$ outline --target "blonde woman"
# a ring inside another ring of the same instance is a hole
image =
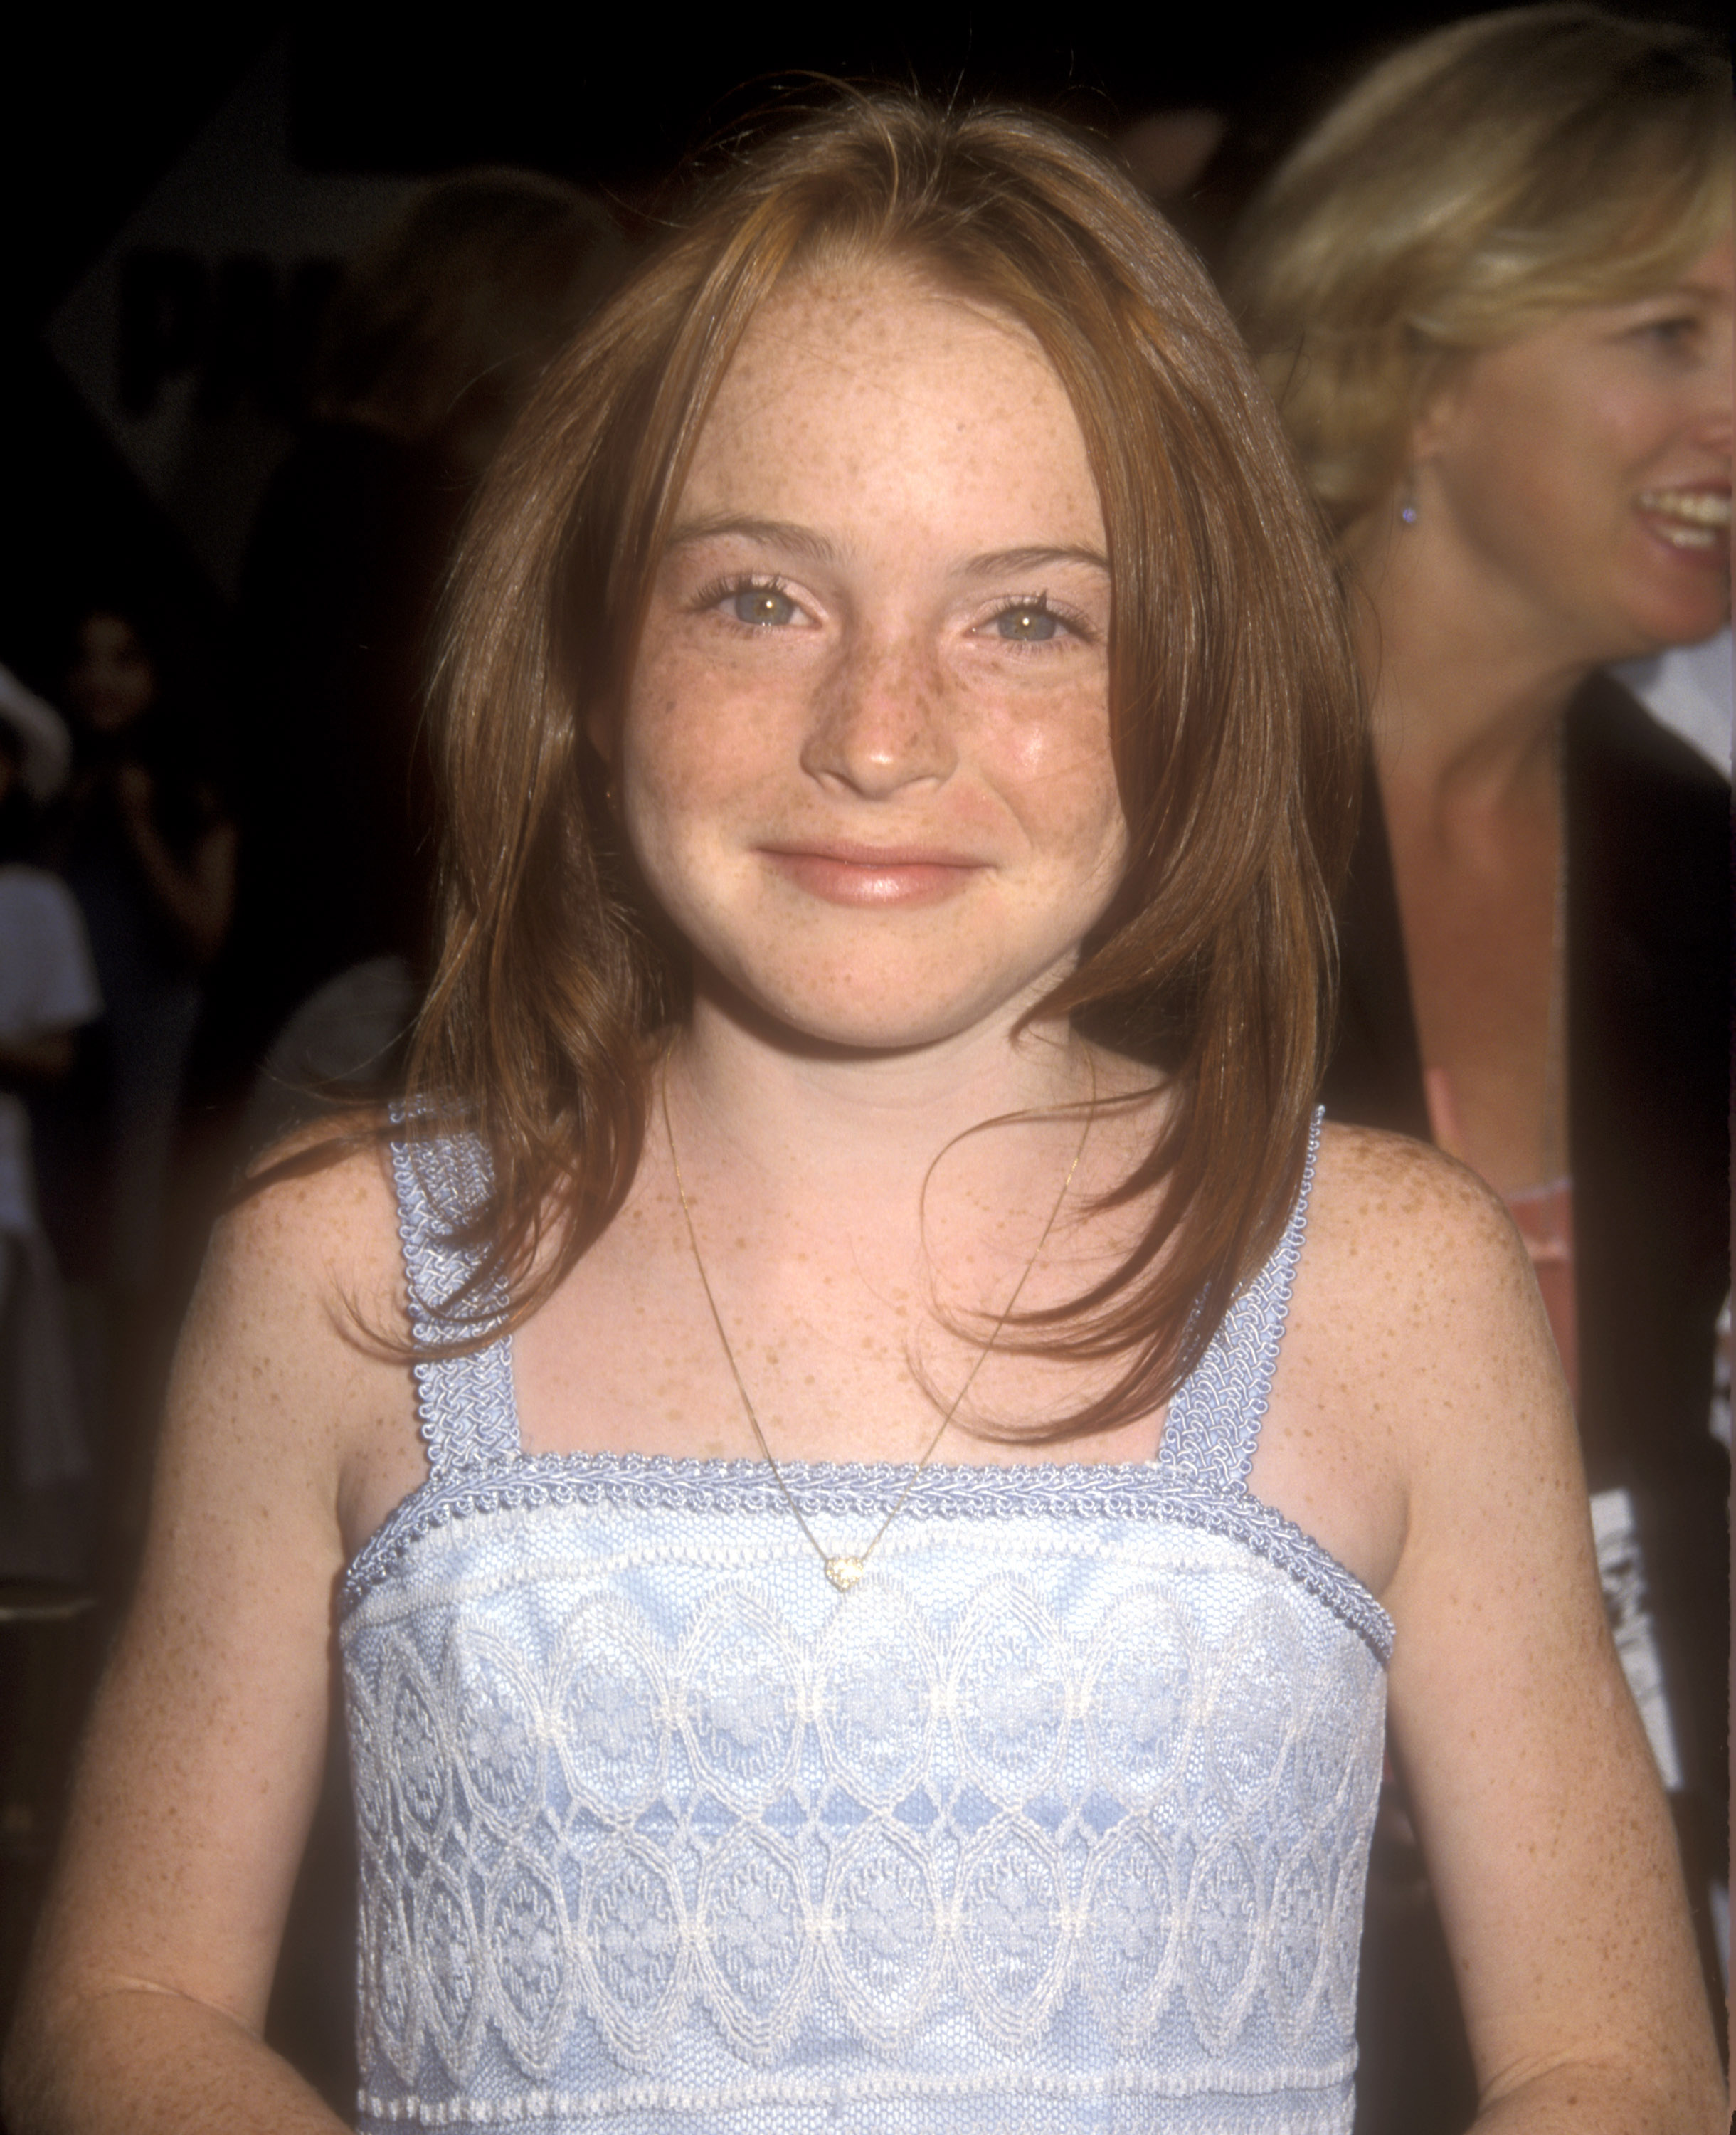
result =
[[[1715,1322],[1728,1289],[1729,786],[1600,671],[1714,632],[1729,615],[1731,385],[1729,70],[1690,33],[1564,5],[1519,9],[1453,26],[1387,58],[1308,132],[1250,211],[1232,269],[1237,304],[1349,570],[1373,715],[1373,755],[1361,835],[1342,913],[1343,1006],[1327,1098],[1332,1116],[1433,1137],[1497,1188],[1526,1237],[1576,1404],[1611,1615],[1673,1806],[1695,1899],[1708,1987],[1722,1999],[1716,1925],[1725,1901],[1726,1450],[1709,1431]],[[1423,1927],[1385,1947],[1376,1905],[1367,1977],[1414,2014],[1375,2018],[1367,2064],[1390,2055],[1393,2094],[1380,2126],[1447,2127],[1472,2096],[1463,2048],[1455,2108],[1449,1976]],[[1390,1910],[1410,1900],[1378,1872],[1374,1896]]]

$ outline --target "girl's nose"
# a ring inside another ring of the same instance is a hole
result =
[[[907,641],[877,646],[848,645],[817,695],[801,756],[803,768],[813,777],[868,798],[886,798],[913,784],[943,782],[957,763],[949,688],[933,657]]]

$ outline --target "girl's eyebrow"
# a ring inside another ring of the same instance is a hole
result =
[[[1095,550],[1076,546],[1031,545],[984,553],[969,560],[956,575],[970,577],[996,576],[1008,572],[1023,573],[1057,564],[1080,564],[1107,575],[1110,566],[1106,557]]]
[[[791,550],[818,563],[835,564],[841,559],[841,551],[829,538],[798,523],[744,516],[721,515],[679,523],[671,534],[668,545],[669,551],[719,538],[732,537]]]
[[[746,516],[719,515],[679,523],[669,540],[669,551],[720,538],[738,538],[760,545],[782,548],[819,563],[836,564],[844,554],[831,539],[798,523]],[[1009,572],[1023,573],[1058,564],[1081,565],[1108,574],[1108,558],[1095,549],[1071,545],[1032,545],[983,553],[961,564],[953,575],[962,578],[990,577]]]

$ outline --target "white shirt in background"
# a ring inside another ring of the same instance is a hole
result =
[[[1698,645],[1675,648],[1650,659],[1622,664],[1611,671],[1658,719],[1696,748],[1728,777],[1732,767],[1733,635],[1729,628]]]

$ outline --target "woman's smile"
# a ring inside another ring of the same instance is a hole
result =
[[[1652,535],[1685,559],[1700,559],[1725,577],[1729,576],[1731,496],[1728,484],[1651,489],[1642,493],[1636,507]]]

